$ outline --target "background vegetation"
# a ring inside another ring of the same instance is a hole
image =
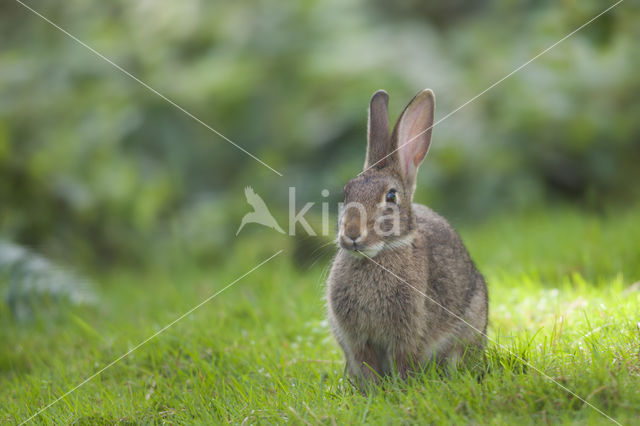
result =
[[[322,273],[332,254],[324,239],[278,236],[272,231],[251,226],[234,236],[246,206],[243,188],[253,186],[284,226],[288,212],[288,187],[296,185],[298,203],[317,202],[310,215],[315,226],[320,220],[319,202],[339,202],[343,184],[363,166],[367,101],[376,88],[390,92],[391,121],[418,90],[431,86],[437,97],[436,121],[610,5],[597,1],[394,1],[370,0],[209,2],[44,0],[28,4],[279,171],[277,176],[17,3],[11,0],[0,4],[0,287],[8,301],[0,311],[0,373],[0,419],[21,420],[282,247],[282,257],[210,304],[179,327],[50,410],[50,421],[159,421],[172,413],[175,421],[270,421],[393,420],[490,421],[497,406],[496,422],[534,414],[539,421],[604,419],[539,376],[502,374],[514,367],[498,346],[487,381],[472,386],[468,376],[442,382],[435,373],[405,392],[393,387],[370,400],[353,393],[342,380],[340,356],[323,322]],[[417,197],[456,224],[491,286],[491,333],[576,392],[623,419],[638,415],[638,293],[627,289],[640,278],[639,212],[640,186],[640,58],[636,47],[640,34],[640,4],[628,0],[435,127],[432,150],[421,171]],[[453,393],[437,393],[442,385]]]
[[[416,1],[397,6],[375,1],[231,2],[93,2],[73,0],[62,7],[55,1],[34,3],[42,13],[286,175],[278,177],[18,4],[10,1],[2,5],[0,91],[0,226],[5,237],[60,258],[97,265],[148,261],[158,244],[179,239],[197,256],[212,256],[231,243],[245,203],[240,189],[251,184],[275,206],[286,210],[287,186],[293,183],[307,200],[320,200],[320,189],[329,188],[336,202],[343,184],[363,163],[367,100],[375,89],[384,87],[391,94],[391,120],[418,90],[431,86],[438,97],[437,120],[599,12],[604,5],[597,1],[564,2],[456,1],[442,7]],[[422,169],[418,198],[457,221],[482,218],[499,211],[530,208],[554,199],[600,210],[638,196],[640,147],[639,56],[632,52],[639,35],[637,3],[629,2],[607,14],[435,128],[432,156]]]

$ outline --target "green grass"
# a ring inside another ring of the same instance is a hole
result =
[[[35,418],[38,423],[70,424],[159,423],[345,423],[349,422],[394,423],[609,423],[605,417],[545,377],[549,376],[623,424],[634,423],[640,415],[640,290],[628,289],[640,276],[640,207],[613,215],[595,216],[564,209],[497,218],[481,226],[460,231],[490,286],[490,337],[501,344],[491,343],[481,379],[477,371],[458,371],[446,375],[430,370],[403,384],[391,380],[369,397],[356,392],[343,375],[343,358],[327,327],[323,299],[324,275],[331,256],[323,251],[315,267],[298,269],[290,259],[290,249],[244,279]],[[184,262],[155,269],[152,273],[116,272],[97,280],[102,283],[102,303],[97,309],[70,309],[56,318],[24,325],[14,325],[5,306],[0,313],[0,422],[19,423],[279,249],[276,241],[268,247],[244,245],[230,253],[226,264],[201,268]],[[522,364],[512,353],[523,356],[534,368]]]

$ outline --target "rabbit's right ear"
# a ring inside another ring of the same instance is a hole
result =
[[[417,170],[427,153],[431,142],[432,129],[434,121],[435,99],[433,92],[429,89],[425,89],[415,96],[402,113],[395,127],[391,140],[390,148],[393,153],[394,161],[397,166],[402,177],[409,187],[414,187]]]
[[[364,170],[374,165],[379,168],[385,165],[390,143],[388,109],[388,94],[383,90],[378,90],[372,97],[370,102],[368,118],[368,133],[367,150]]]

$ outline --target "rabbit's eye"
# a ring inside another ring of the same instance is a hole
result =
[[[397,202],[397,197],[396,190],[394,189],[392,189],[388,191],[385,197],[385,200],[386,202],[395,203]]]

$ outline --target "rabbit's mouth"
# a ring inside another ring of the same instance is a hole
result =
[[[365,244],[361,242],[355,241],[347,238],[339,237],[338,245],[348,253],[354,256],[359,257],[374,257],[381,252],[384,247],[384,243],[380,241],[373,244]]]
[[[355,250],[354,253],[360,256],[362,256],[372,258],[378,255],[382,250],[384,246],[385,245],[381,242],[367,248],[359,249]]]
[[[340,235],[338,236],[337,245],[353,256],[358,258],[367,257],[375,257],[383,251],[390,250],[399,250],[411,246],[416,236],[416,232],[414,230],[408,234],[396,239],[387,242],[381,241],[371,244],[367,244],[359,239],[354,240],[350,238]]]

